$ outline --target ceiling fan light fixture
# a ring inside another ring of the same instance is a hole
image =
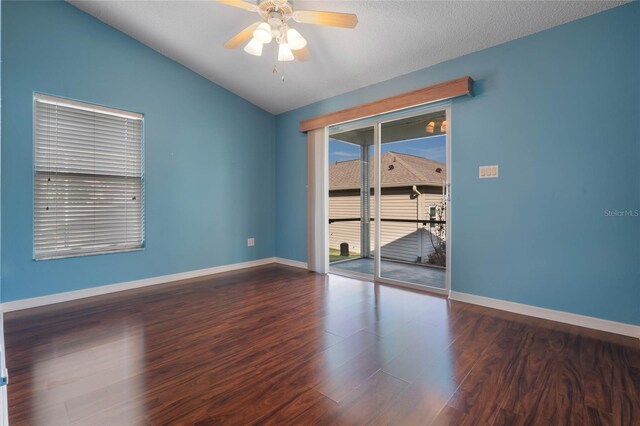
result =
[[[282,43],[279,45],[278,56],[278,61],[285,62],[289,61],[293,61],[295,59],[291,49],[289,45],[286,43]]]
[[[430,121],[425,128],[426,133],[433,134],[435,130],[435,123],[434,121]]]
[[[289,28],[287,31],[287,41],[291,50],[300,50],[307,46],[307,42],[297,30],[293,28]]]
[[[270,43],[272,39],[272,35],[271,26],[267,22],[263,22],[253,31],[253,37],[260,42],[264,44]]]
[[[256,56],[260,56],[262,55],[263,47],[263,43],[254,37],[254,38],[251,39],[249,43],[245,46],[244,51],[252,55]]]

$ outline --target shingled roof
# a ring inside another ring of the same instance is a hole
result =
[[[422,157],[393,152],[382,153],[381,162],[381,182],[383,187],[397,187],[417,185],[424,185],[441,186],[446,179],[446,164]],[[356,189],[360,187],[360,177],[361,159],[339,162],[329,165],[329,190]],[[370,175],[373,181],[373,164],[370,164]],[[440,174],[435,170],[441,169]]]

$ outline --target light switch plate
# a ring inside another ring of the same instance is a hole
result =
[[[486,178],[498,178],[499,176],[499,166],[497,165],[492,165],[488,166],[480,166],[479,169],[479,178],[483,179]]]
[[[255,238],[248,238],[247,243],[248,246],[251,247],[255,246]]]

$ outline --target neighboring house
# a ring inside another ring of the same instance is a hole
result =
[[[393,152],[382,153],[381,189],[382,193],[381,212],[382,219],[445,220],[436,214],[436,207],[444,204],[444,188],[446,180],[446,164],[422,157]],[[361,212],[361,186],[362,164],[360,159],[348,161],[338,162],[329,166],[329,219],[360,218],[367,214],[374,218],[375,195],[373,191],[373,164],[369,164],[369,173],[371,177],[370,206],[369,212]],[[433,243],[442,242],[430,231],[434,225],[426,224],[382,221],[381,226],[381,237],[382,257],[411,262],[427,262],[429,256],[434,250]],[[348,242],[350,252],[367,256],[367,249],[361,250],[361,221],[348,221],[346,222],[335,222],[330,225],[330,248],[339,249],[341,243]],[[372,222],[369,231],[369,253],[373,253],[374,243],[374,226]]]

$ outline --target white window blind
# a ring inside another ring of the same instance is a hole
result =
[[[34,209],[34,258],[41,259],[140,249],[144,241],[144,171],[142,133],[142,115],[38,94],[35,96],[34,129],[35,150]]]

